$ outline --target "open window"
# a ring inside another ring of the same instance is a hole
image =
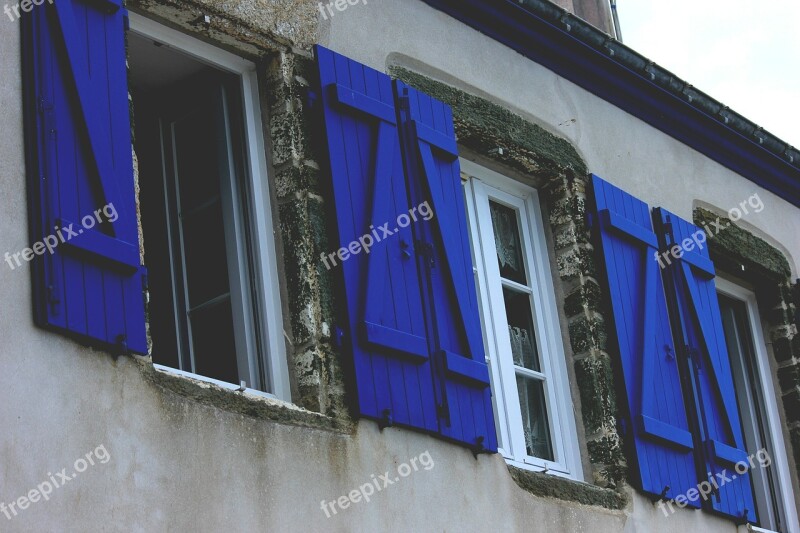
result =
[[[128,36],[131,92],[134,106],[134,144],[138,160],[141,216],[150,293],[149,316],[153,362],[158,365],[237,386],[244,381],[247,387],[288,399],[274,247],[254,64],[140,17],[132,16],[132,30]]]

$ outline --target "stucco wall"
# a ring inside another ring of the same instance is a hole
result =
[[[147,359],[114,358],[35,327],[32,320],[30,274],[27,268],[11,271],[3,264],[0,279],[0,391],[0,502],[10,503],[66,467],[71,474],[75,460],[103,445],[109,462],[93,466],[10,520],[0,513],[0,531],[260,531],[619,531],[634,532],[685,531],[736,532],[733,523],[704,513],[684,511],[667,518],[645,498],[629,491],[629,504],[622,511],[532,495],[517,486],[499,455],[474,458],[469,451],[415,432],[390,428],[381,433],[371,421],[350,427],[323,416],[264,399],[243,400],[231,392],[206,393],[209,389],[155,375]],[[407,64],[399,53],[418,58],[436,78],[439,70],[464,79],[469,88],[516,111],[573,141],[594,171],[647,200],[690,217],[694,197],[722,207],[737,204],[755,191],[753,185],[604,103],[415,1],[370,0],[369,6],[352,6],[331,20],[329,46],[384,71],[388,63]],[[18,24],[0,23],[0,211],[0,253],[28,247],[25,173],[23,156]],[[435,466],[419,470],[375,495],[370,503],[359,502],[327,519],[319,502],[333,500],[427,451]],[[777,212],[796,213],[767,193],[759,191],[767,207],[753,223],[791,249],[791,232]],[[698,185],[697,195],[669,183],[673,174]],[[635,151],[645,138],[649,150]],[[639,179],[652,168],[652,179]]]

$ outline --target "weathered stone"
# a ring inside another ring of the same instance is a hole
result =
[[[790,429],[790,439],[792,444],[793,456],[796,467],[796,470],[799,476],[800,474],[800,426],[797,426]]]
[[[537,496],[554,498],[583,504],[600,506],[610,509],[623,509],[627,503],[626,497],[622,494],[615,491],[541,473],[520,469],[509,465],[509,470],[514,481],[523,489]]]
[[[553,226],[558,226],[564,224],[571,223],[575,224],[578,228],[586,228],[586,199],[584,196],[574,195],[573,196],[562,198],[553,203],[550,208],[550,221]]]
[[[782,363],[791,359],[793,355],[792,341],[786,337],[774,339],[772,344],[773,352],[775,358],[777,362]]]
[[[581,399],[582,414],[587,434],[591,435],[605,429],[609,435],[616,432],[616,424],[617,414],[612,367],[607,355],[585,357],[575,363],[575,372]]]
[[[486,100],[400,67],[392,67],[388,70],[392,76],[448,104],[453,108],[454,124],[459,143],[482,154],[487,154],[491,150],[498,147],[504,148],[504,154],[493,157],[510,167],[528,174],[551,177],[561,175],[567,168],[580,175],[587,174],[586,165],[573,146],[566,140],[556,136],[502,107]]]
[[[779,368],[777,372],[780,388],[783,391],[788,391],[800,386],[800,363],[795,363]]]
[[[590,440],[587,445],[590,461],[595,465],[604,465],[596,470],[595,481],[600,484],[604,484],[614,487],[618,486],[625,478],[627,470],[623,449],[618,434],[614,433],[594,440]]]
[[[791,269],[785,255],[762,239],[737,226],[726,217],[719,216],[703,208],[696,208],[694,212],[694,222],[701,227],[712,223],[718,219],[725,229],[716,234],[707,241],[712,258],[715,262],[719,261],[732,266],[728,268],[734,272],[741,272],[741,265],[752,276],[762,276],[766,279],[773,280],[779,283],[783,283],[791,276]]]
[[[182,0],[178,2],[171,0],[129,0],[127,5],[171,21],[186,28],[212,35],[216,41],[230,46],[240,51],[255,54],[259,51],[291,46],[309,49],[316,41],[319,14],[317,0]],[[211,19],[208,25],[200,23],[202,15],[208,15]]]
[[[588,279],[565,298],[564,307],[565,312],[568,317],[572,317],[584,312],[600,310],[602,297],[602,293],[598,284],[594,280]]]
[[[788,422],[795,422],[800,421],[800,385],[789,391],[784,391],[783,397],[784,409]]]
[[[270,134],[272,141],[272,162],[274,166],[279,167],[288,163],[302,160],[301,143],[300,138],[302,133],[301,118],[295,113],[285,113],[283,114],[273,114],[270,118]]]
[[[565,281],[573,280],[585,276],[596,278],[595,267],[595,260],[593,256],[593,248],[589,245],[577,245],[566,249],[557,251],[557,255],[556,262],[560,278]]]
[[[300,166],[291,166],[285,167],[275,173],[275,180],[276,196],[280,199],[288,197],[296,193],[315,192],[319,189],[319,170],[311,165],[302,165]]]
[[[582,235],[575,224],[570,222],[553,228],[555,245],[555,249],[561,249],[585,240],[584,235]]]
[[[585,353],[592,349],[605,350],[607,341],[605,326],[601,315],[596,314],[585,315],[570,321],[569,328],[571,342],[573,350],[576,354]]]
[[[312,222],[312,211],[321,209],[320,202],[307,196],[301,196],[279,206],[280,226],[285,254],[285,273],[289,298],[289,304],[293,343],[296,347],[310,341],[319,333],[320,320],[319,297],[317,279],[316,275],[321,251],[317,253]]]
[[[141,360],[138,367],[145,379],[163,395],[175,395],[189,399],[194,402],[211,406],[227,411],[258,419],[272,420],[287,424],[324,429],[344,431],[352,431],[352,423],[343,417],[335,418],[326,416],[283,402],[271,399],[233,393],[214,384],[184,376],[158,371],[148,362]]]

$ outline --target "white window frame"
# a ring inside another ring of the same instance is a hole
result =
[[[260,292],[261,298],[255,298],[263,321],[263,345],[267,353],[262,355],[269,382],[261,385],[270,392],[266,394],[285,401],[291,401],[288,367],[284,340],[282,310],[278,272],[275,259],[277,255],[268,177],[265,143],[263,134],[257,72],[255,63],[176,30],[169,28],[142,15],[130,12],[130,32],[170,47],[206,64],[238,76],[241,81],[241,89],[247,173],[253,198],[249,199],[252,207],[252,229],[255,250],[251,250],[255,270],[253,277],[260,281],[259,287],[250,287],[248,282],[242,276],[240,289],[244,297],[252,297],[254,291]],[[255,363],[253,331],[247,334],[248,342],[250,375],[256,375],[252,367]],[[175,369],[177,373],[208,381],[205,376],[198,376]],[[240,257],[245,252],[240,249]]]
[[[758,308],[756,296],[754,292],[738,284],[718,276],[716,280],[716,288],[718,292],[745,304],[750,329],[755,351],[759,382],[764,397],[768,431],[773,449],[772,465],[776,468],[779,498],[784,510],[788,531],[792,533],[800,533],[800,525],[795,507],[790,471],[782,429],[783,425],[779,413],[772,376],[772,369],[770,365],[766,342],[764,338]]]
[[[484,340],[493,393],[493,405],[498,432],[499,451],[509,463],[528,470],[541,471],[577,480],[583,480],[574,412],[552,276],[538,194],[535,189],[471,162],[461,159],[461,171],[468,176],[465,191],[481,317],[484,330]],[[514,364],[508,349],[511,344],[509,336],[489,206],[490,199],[513,208],[520,213],[520,236],[525,253],[526,271],[532,290],[534,328],[542,372],[546,377],[545,389],[554,461],[529,456],[525,444]]]

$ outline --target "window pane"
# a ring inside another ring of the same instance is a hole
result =
[[[764,395],[760,384],[759,373],[751,330],[748,320],[748,311],[745,303],[720,294],[719,302],[726,343],[730,358],[746,449],[751,450],[766,450],[771,457],[773,448],[769,434]],[[773,470],[768,468],[755,468],[750,471],[753,483],[760,525],[768,529],[779,530],[778,523],[781,516],[781,506],[779,502],[777,485]]]
[[[219,177],[218,136],[213,114],[206,112],[195,112],[176,122],[174,126],[175,150],[176,165],[178,172],[179,191],[181,202],[181,210],[186,213],[220,195]]]
[[[219,202],[213,202],[202,209],[182,218],[183,240],[186,267],[187,289],[190,309],[214,298],[229,292],[229,282],[223,213]]]
[[[511,343],[512,356],[515,365],[539,372],[541,371],[533,323],[530,295],[517,292],[504,287],[503,293]]]
[[[544,390],[544,383],[538,380],[518,375],[516,377],[522,417],[523,432],[528,455],[547,460],[554,461]]]
[[[195,373],[230,383],[239,383],[236,355],[235,341],[230,300],[227,299],[197,310],[191,314],[191,320]]]
[[[506,206],[490,201],[490,209],[499,268],[501,277],[525,285],[527,281],[525,270],[523,250],[521,244],[517,211]]]

